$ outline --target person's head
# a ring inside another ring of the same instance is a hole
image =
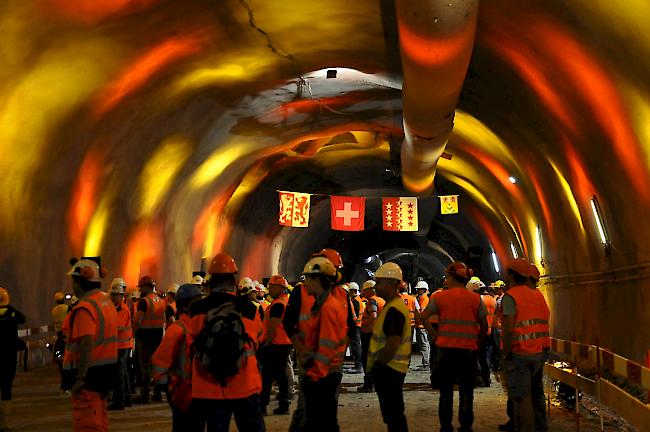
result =
[[[176,307],[179,314],[188,313],[190,304],[197,299],[201,298],[202,294],[200,287],[195,284],[184,284],[180,286],[175,294]]]
[[[275,275],[270,278],[268,283],[268,287],[269,291],[271,297],[275,299],[286,293],[289,285],[285,277],[281,275]]]
[[[121,278],[116,278],[112,280],[109,292],[111,297],[111,299],[114,305],[118,305],[123,301],[125,296],[126,282]]]
[[[418,296],[422,296],[428,292],[429,286],[427,282],[423,280],[419,280],[421,281],[418,281],[415,287],[416,293]]]
[[[9,305],[10,303],[10,296],[8,292],[5,288],[0,287],[0,307],[5,307]]]
[[[355,282],[353,281],[348,284],[349,289],[348,292],[350,297],[353,298],[357,297],[359,294],[359,285]]]
[[[362,288],[362,295],[363,297],[368,299],[376,295],[375,287],[377,283],[373,280],[367,280],[363,283]]]
[[[215,292],[226,292],[235,293],[237,286],[237,282],[236,277],[238,270],[235,260],[229,255],[225,253],[218,253],[213,258],[210,264],[208,271],[210,275],[203,285],[207,287],[208,294]]]
[[[316,297],[320,295],[325,291],[333,288],[337,280],[338,275],[337,270],[330,260],[319,255],[318,257],[313,257],[304,265],[303,273],[305,280],[304,284],[308,294]]]
[[[465,288],[473,274],[473,271],[467,267],[464,263],[457,261],[448,266],[446,270],[446,283],[448,288],[456,288],[460,287]]]
[[[378,295],[387,301],[392,299],[398,295],[403,284],[403,274],[401,268],[396,263],[388,262],[382,265],[375,273],[375,277],[376,283],[374,288]]]
[[[469,291],[478,293],[483,289],[485,288],[485,284],[476,276],[472,276],[466,285],[466,287]]]
[[[322,257],[326,258],[333,264],[337,271],[337,275],[336,282],[341,282],[342,278],[342,274],[341,271],[344,267],[343,262],[341,256],[338,251],[330,248],[325,248],[316,253],[312,254],[312,257]]]
[[[63,292],[59,291],[56,291],[54,295],[54,299],[56,304],[63,304],[65,301],[65,296]]]
[[[238,295],[245,298],[249,300],[256,300],[258,295],[255,284],[252,279],[248,277],[245,277],[239,280],[238,287]]]
[[[92,290],[101,288],[101,279],[102,275],[99,266],[95,261],[83,259],[75,262],[68,274],[68,275],[72,277],[74,295],[80,298],[87,292]]]
[[[530,287],[531,288],[536,288],[541,276],[539,270],[535,265],[531,263],[530,266],[530,272],[528,280],[527,279],[526,285]]]
[[[175,298],[179,288],[179,285],[174,283],[170,283],[167,289],[166,296],[166,297],[170,299],[170,301],[175,301]],[[199,290],[200,292],[200,285],[195,285]]]
[[[506,266],[507,277],[506,278],[506,283],[509,288],[514,286],[521,285],[526,285],[531,274],[531,267],[529,263],[523,258],[519,258],[510,260]]]
[[[137,286],[140,290],[141,294],[143,297],[148,295],[155,291],[156,281],[150,276],[144,276],[140,278]]]

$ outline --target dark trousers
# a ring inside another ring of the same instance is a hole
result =
[[[430,376],[431,386],[434,390],[440,387],[440,361],[441,353],[440,349],[429,335],[430,353],[429,361],[430,371]]]
[[[339,426],[337,420],[337,411],[338,407],[337,396],[337,390],[342,378],[342,373],[333,373],[324,378],[314,381],[305,376],[302,382],[302,386],[305,400],[305,411],[307,419],[305,430],[311,432],[339,432]]]
[[[463,349],[445,348],[441,348],[440,373],[440,387],[439,418],[441,426],[441,432],[451,432],[454,430],[452,425],[453,411],[453,396],[454,384],[457,382],[459,386],[459,412],[458,417],[460,425],[460,431],[471,431],[474,418],[473,411],[473,396],[475,381],[475,372],[477,360],[477,352]]]
[[[172,415],[172,432],[177,432],[196,431],[198,427],[195,420],[193,416],[190,412],[184,412],[174,407],[171,407]]]
[[[492,361],[491,366],[494,371],[502,371],[501,358],[501,329],[497,328],[493,328],[491,334],[489,338],[491,341],[492,346],[491,361]]]
[[[152,373],[151,358],[157,349],[161,341],[153,338],[137,338],[136,343],[138,355],[139,366],[141,374],[141,378],[142,394],[145,399],[149,399],[149,392]],[[154,390],[157,394],[160,390],[157,386]]]
[[[539,431],[547,430],[545,414],[545,399],[543,389],[543,367],[545,359],[543,354],[527,357],[514,355],[508,360],[504,362],[504,370],[506,371],[508,392],[509,397],[512,401],[514,429],[516,432]]]
[[[408,432],[408,427],[406,418],[404,412],[403,386],[406,375],[395,370],[386,365],[380,364],[375,364],[371,372],[377,393],[384,422],[387,426],[388,432]]]
[[[348,330],[348,335],[350,339],[349,344],[352,358],[356,367],[362,367],[363,352],[362,348],[361,337],[361,328],[356,326]]]
[[[491,357],[492,350],[491,343],[491,338],[489,337],[483,340],[479,348],[478,357],[479,374],[485,386],[489,386],[491,383]]]
[[[17,364],[16,351],[7,349],[8,352],[2,353],[0,359],[0,400],[7,401],[12,399],[12,388],[16,373]]]
[[[261,377],[262,375],[262,384],[261,405],[264,409],[269,403],[272,384],[274,380],[277,384],[279,389],[279,400],[281,408],[288,408],[289,405],[287,368],[288,360],[293,345],[270,345],[264,347],[261,352],[262,366]]]
[[[118,358],[115,383],[114,383],[112,403],[116,406],[121,407],[131,400],[131,393],[129,375],[128,377],[127,363],[130,352],[130,349],[118,349]]]
[[[367,368],[367,363],[370,341],[373,333],[361,333],[360,338],[361,336],[362,360],[362,364],[364,371],[364,386],[369,388],[373,388],[373,380],[371,374],[368,373]]]
[[[231,419],[234,415],[236,425],[239,432],[265,432],[265,425],[260,408],[259,399],[259,395],[254,395],[243,399],[220,400],[212,399],[193,399],[189,414],[194,418],[194,422],[196,432],[204,432],[207,425],[207,432],[228,432]],[[189,430],[186,426],[183,430]]]
[[[546,397],[544,392],[543,377],[543,373],[544,369],[542,365],[532,378],[531,389],[531,394],[534,413],[535,432],[548,432],[548,425],[546,407]]]

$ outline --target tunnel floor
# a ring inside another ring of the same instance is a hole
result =
[[[18,374],[14,386],[14,405],[12,425],[14,431],[72,431],[70,399],[58,390],[58,371],[52,366]],[[338,419],[342,431],[361,432],[386,430],[380,413],[376,394],[357,393],[356,388],[362,381],[362,375],[344,375],[339,404]],[[410,432],[439,430],[437,411],[439,394],[428,387],[428,373],[411,369],[407,376],[404,388],[406,412]],[[171,413],[166,403],[155,403],[150,405],[137,405],[120,412],[109,412],[111,431],[141,431],[154,432],[171,430]],[[475,416],[474,431],[496,431],[499,424],[504,423],[507,419],[505,412],[506,396],[498,377],[494,377],[491,388],[479,388],[475,389],[474,412]],[[576,431],[576,420],[572,413],[560,407],[552,406],[549,427],[550,432]],[[268,431],[287,431],[291,416],[271,416],[265,418]],[[586,411],[580,419],[580,431],[600,431],[598,417]],[[616,420],[606,422],[605,431],[626,430]],[[455,393],[454,417],[457,423],[458,393]],[[412,369],[421,363],[414,355]],[[237,431],[233,421],[230,431]],[[269,411],[276,407],[272,402]]]

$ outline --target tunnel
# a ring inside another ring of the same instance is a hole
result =
[[[540,288],[550,305],[552,336],[606,347],[642,363],[650,346],[650,283],[650,225],[645,218],[650,210],[650,45],[645,17],[650,13],[650,2],[630,0],[619,6],[605,0],[524,2],[509,0],[443,2],[429,26],[442,29],[429,58],[417,59],[424,36],[409,27],[409,5],[389,0],[353,2],[338,0],[195,0],[46,0],[38,2],[11,1],[2,3],[0,142],[0,285],[10,290],[13,304],[27,315],[30,328],[48,324],[53,292],[72,290],[66,273],[70,257],[99,256],[109,279],[122,275],[132,287],[144,273],[158,278],[161,284],[186,282],[215,252],[226,251],[238,261],[240,275],[259,280],[279,272],[296,281],[309,254],[327,246],[341,251],[348,277],[363,280],[379,261],[398,260],[413,281],[420,276],[434,281],[453,260],[472,260],[485,280],[497,280],[509,258],[526,257],[541,270]],[[382,230],[381,197],[418,197],[419,225],[415,232],[389,232]],[[357,232],[334,231],[330,228],[330,196],[365,196],[365,230]],[[304,229],[278,224],[279,190],[311,194],[310,222]],[[441,215],[439,196],[458,195],[459,214]],[[429,126],[438,141],[435,148],[414,149]],[[459,33],[444,33],[446,19],[459,20]],[[450,111],[438,119],[440,99],[449,102]],[[452,80],[444,66],[456,62]],[[429,69],[442,72],[417,77]]]

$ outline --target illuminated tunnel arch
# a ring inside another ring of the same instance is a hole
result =
[[[68,284],[63,272],[71,255],[101,254],[112,276],[123,274],[132,283],[142,270],[158,272],[163,281],[184,281],[203,257],[225,248],[238,257],[243,272],[297,272],[305,254],[337,240],[276,225],[275,189],[322,193],[406,194],[397,183],[386,186],[386,170],[396,167],[394,143],[402,139],[401,75],[388,2],[296,1],[158,1],[154,0],[90,1],[49,0],[42,2],[13,2],[1,19],[7,32],[0,45],[7,66],[0,73],[3,104],[0,108],[0,241],[0,284],[9,287],[16,301],[38,325],[47,321],[48,302],[36,300]],[[650,254],[650,225],[639,218],[650,210],[650,85],[647,81],[650,47],[645,18],[650,11],[647,1],[629,0],[629,7],[617,9],[605,0],[593,0],[588,10],[575,2],[555,0],[536,4],[499,0],[481,3],[474,53],[456,111],[455,127],[446,150],[453,158],[439,161],[437,182],[462,195],[458,226],[443,219],[445,234],[464,247],[474,243],[496,252],[502,265],[511,254],[510,244],[544,268],[544,291],[552,304],[555,335],[591,342],[600,333],[600,342],[638,359],[650,339],[646,270]],[[604,247],[590,206],[596,196],[609,238]],[[327,226],[327,205],[314,209],[313,226]],[[313,174],[311,182],[292,183],[291,173]],[[357,178],[363,170],[378,173],[363,183]],[[327,68],[337,68],[337,78],[326,79]],[[600,316],[608,316],[609,328],[597,324]],[[341,181],[333,182],[328,172],[340,172]],[[446,253],[455,248],[441,242]]]

